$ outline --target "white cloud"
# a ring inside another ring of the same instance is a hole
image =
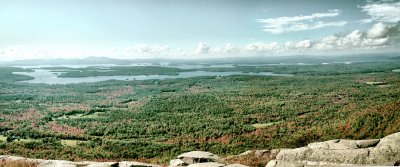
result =
[[[319,21],[319,19],[336,17],[340,15],[340,14],[339,10],[335,9],[336,10],[329,10],[328,12],[324,13],[316,13],[309,15],[303,15],[291,17],[283,17],[264,19],[259,19],[256,21],[265,25],[262,26],[264,31],[269,32],[273,34],[280,34],[286,32],[291,32],[309,30],[322,28],[327,27],[332,27],[343,26],[347,24],[347,22],[345,21],[333,21],[329,22]]]
[[[198,54],[204,55],[201,57],[212,56],[220,56],[220,57],[232,55],[238,56],[236,55],[240,54],[243,50],[243,49],[239,47],[237,47],[230,43],[226,43],[223,47],[212,47],[208,44],[204,42],[199,42],[197,46],[194,50],[195,51],[188,51],[190,52],[186,55],[200,55]]]
[[[349,47],[358,46],[360,43],[362,39],[362,32],[358,30],[355,30],[351,32],[350,33],[340,37],[337,40],[337,44],[339,48],[345,48]]]
[[[253,42],[246,45],[236,46],[230,43],[213,47],[204,42],[199,42],[197,47],[181,49],[179,48],[171,48],[167,45],[150,45],[144,44],[134,45],[124,50],[123,48],[108,48],[88,50],[84,48],[73,48],[66,50],[53,50],[39,49],[29,46],[17,46],[0,49],[0,60],[32,59],[37,58],[83,58],[89,56],[104,56],[116,58],[125,58],[129,59],[136,58],[183,58],[187,59],[194,58],[236,57],[245,56],[280,55],[299,54],[297,53],[308,54],[314,54],[312,53],[324,54],[328,51],[332,53],[342,53],[356,51],[369,51],[383,49],[395,49],[400,48],[400,24],[386,23],[379,22],[373,25],[368,29],[364,31],[359,30],[355,30],[345,33],[340,33],[326,36],[319,40],[313,40],[307,39],[296,41],[289,41],[284,43],[272,42]]]
[[[331,50],[335,49],[335,47],[337,43],[338,37],[334,35],[331,35],[327,36],[323,38],[322,39],[322,40],[314,45],[314,48],[318,50]]]
[[[207,43],[201,42],[199,42],[197,47],[195,51],[196,54],[205,54],[209,53],[210,49],[210,47]]]
[[[295,44],[294,43],[289,41],[290,42],[286,42],[285,45],[284,49],[285,48],[287,50],[295,48]]]
[[[363,12],[364,12],[371,17],[366,19],[360,21],[364,23],[369,23],[374,21],[377,22],[396,23],[400,21],[400,2],[391,3],[389,2],[372,2],[374,3],[369,3],[363,6],[360,6]]]
[[[325,37],[321,40],[316,42],[313,48],[319,50],[360,50],[364,49],[377,48],[396,47],[400,41],[400,32],[399,25],[388,25],[384,23],[376,23],[369,29],[365,31],[355,30],[351,32],[346,34],[332,35]]]
[[[171,58],[198,58],[201,56],[202,58],[225,57],[250,56],[261,55],[271,55],[305,53],[321,53],[325,51],[337,52],[358,51],[363,50],[384,48],[396,46],[399,46],[400,36],[400,24],[396,25],[383,23],[376,23],[368,29],[364,31],[358,30],[354,30],[347,33],[342,33],[326,36],[319,40],[306,39],[298,41],[290,41],[281,44],[277,42],[256,42],[250,43],[244,46],[235,46],[229,42],[223,45],[213,47],[204,42],[199,42],[196,48],[192,48],[180,49],[168,48],[167,45],[160,46],[154,45],[139,45],[134,48],[142,53],[157,53],[161,56]]]
[[[246,46],[246,50],[252,52],[262,53],[269,52],[279,51],[280,47],[280,46],[277,42],[267,43],[259,42],[255,42],[257,43],[251,43]]]
[[[317,22],[312,26],[308,28],[311,29],[317,29],[327,27],[339,27],[343,26],[347,24],[347,21],[343,21],[331,22],[323,22],[319,21],[321,22]]]
[[[313,41],[309,39],[298,41],[289,41],[281,45],[275,42],[271,43],[256,42],[247,45],[246,50],[251,53],[262,54],[266,52],[293,53],[291,54],[302,53],[321,53],[321,51],[343,52],[360,51],[367,51],[371,49],[396,48],[400,46],[400,24],[395,25],[391,24],[381,23],[376,23],[368,29],[364,31],[356,30],[346,33],[342,33],[334,35],[329,35],[324,37],[320,40]]]
[[[389,30],[389,26],[386,25],[380,22],[381,23],[374,24],[372,28],[367,31],[367,37],[372,38],[381,38],[386,37]]]
[[[241,50],[240,49],[234,46],[230,43],[227,43],[224,47],[222,51],[222,52],[227,54],[232,53],[237,53]]]
[[[138,45],[137,45],[130,47],[126,49],[128,53],[137,54],[161,54],[169,50],[169,46],[167,45],[154,45],[140,44]]]
[[[368,47],[371,46],[384,46],[388,43],[389,39],[390,38],[386,37],[384,38],[372,39],[368,38],[363,40],[363,45]]]
[[[300,41],[294,46],[298,49],[302,49],[309,48],[311,47],[311,40],[307,39],[305,40]]]

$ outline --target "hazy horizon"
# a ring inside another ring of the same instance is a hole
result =
[[[400,0],[365,1],[361,0],[349,1],[308,0],[265,1],[257,0],[253,1],[225,0],[213,1],[209,0],[199,1],[190,0],[186,1],[170,0],[166,1],[156,0],[142,1],[138,0],[100,1],[68,1],[64,0],[56,1],[45,0],[41,1],[25,0],[14,1],[10,0],[0,0],[0,61],[8,61],[26,59],[39,59],[104,57],[120,59],[191,59],[245,57],[285,56],[302,55],[344,55],[374,53],[399,53],[400,31]]]

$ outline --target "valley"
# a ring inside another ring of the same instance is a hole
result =
[[[248,150],[302,147],[312,142],[328,140],[337,138],[358,139],[379,138],[399,131],[400,114],[400,74],[392,70],[400,69],[400,64],[395,62],[384,63],[363,63],[320,65],[268,65],[201,68],[202,71],[217,72],[229,72],[236,71],[248,73],[272,72],[285,74],[284,76],[250,75],[198,76],[182,78],[133,80],[111,80],[98,82],[67,84],[32,84],[20,82],[20,78],[32,79],[27,76],[13,73],[33,70],[19,68],[1,67],[3,75],[9,77],[1,79],[0,100],[0,154],[46,159],[83,160],[134,160],[151,163],[166,164],[168,160],[184,152],[195,150],[204,150],[224,156],[238,154]],[[146,75],[146,71],[135,70],[135,74]],[[367,82],[381,82],[385,84],[374,85]],[[92,68],[79,69],[86,71]]]

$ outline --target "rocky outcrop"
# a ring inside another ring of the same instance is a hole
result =
[[[180,167],[184,166],[191,167],[246,167],[246,166],[239,164],[232,164],[228,165],[218,156],[214,154],[208,152],[200,151],[193,151],[191,152],[185,153],[178,156],[177,155],[177,159],[174,159],[170,161],[170,163],[169,167]]]
[[[223,159],[216,155],[208,152],[200,151],[194,151],[181,154],[177,158],[170,161],[169,167],[247,167],[237,162],[253,166],[265,165],[268,161],[267,167],[337,167],[350,166],[354,167],[369,166],[400,166],[400,132],[385,137],[381,139],[363,140],[354,140],[338,139],[321,142],[311,143],[304,147],[292,149],[258,150],[248,151],[238,155],[227,157]],[[2,162],[24,162],[36,164],[40,167],[161,167],[158,165],[126,161],[118,162],[91,162],[87,161],[79,162],[75,162],[59,160],[54,160],[32,159],[14,156],[0,156],[0,166],[2,166]]]
[[[35,164],[39,167],[162,167],[154,164],[148,164],[144,163],[127,161],[117,162],[92,162],[90,161],[76,162],[61,160],[53,160],[33,159],[21,157],[4,155],[0,155],[0,167],[1,167],[3,162],[22,162]],[[192,167],[246,167],[245,165],[237,164],[238,163],[232,164],[227,164],[218,156],[214,154],[208,152],[198,151],[194,151],[186,153],[180,155],[175,159],[170,161],[170,167],[179,167],[183,166]]]
[[[33,159],[14,156],[9,156],[3,155],[5,156],[0,156],[0,165],[1,167],[1,162],[13,162],[17,161],[38,164],[38,167],[160,167],[162,166],[151,164],[149,164],[137,162],[130,162],[126,161],[120,162],[89,162],[91,161],[76,162],[60,160],[53,160]]]
[[[266,167],[302,167],[323,166],[325,167],[342,166],[400,166],[400,132],[385,137],[381,139],[367,140],[352,140],[338,139],[308,144],[308,146],[294,149],[280,149],[279,153],[277,154],[276,159],[269,162]]]
[[[200,151],[192,151],[190,152],[184,153],[180,155],[177,156],[178,159],[184,162],[189,165],[198,163],[215,162],[222,163],[221,158],[218,156],[214,154],[208,152]]]

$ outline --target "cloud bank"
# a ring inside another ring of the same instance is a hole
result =
[[[380,2],[377,2],[373,3],[369,3],[363,6],[358,7],[362,9],[362,13],[363,12],[370,16],[370,18],[361,20],[362,23],[381,22],[392,23],[396,23],[400,21],[400,2],[388,3]]]
[[[288,41],[283,43],[273,42],[255,42],[244,45],[235,45],[231,43],[227,43],[221,46],[215,46],[205,42],[199,42],[196,48],[189,49],[172,48],[167,45],[156,45],[140,44],[125,48],[112,48],[112,51],[106,50],[93,53],[89,52],[80,51],[58,52],[42,50],[28,51],[22,47],[14,47],[0,50],[0,56],[1,60],[10,60],[32,58],[51,58],[51,56],[68,58],[72,55],[77,58],[83,55],[90,56],[94,55],[101,56],[113,57],[117,55],[115,58],[188,58],[213,58],[217,57],[260,56],[264,56],[306,54],[322,54],[342,52],[352,52],[367,53],[370,51],[378,51],[390,48],[395,49],[400,48],[400,24],[377,22],[368,29],[363,31],[361,30],[355,30],[326,36],[319,40],[306,39],[298,41]]]
[[[345,32],[340,32],[322,37],[321,39],[313,40],[305,36],[303,40],[278,42],[270,41],[257,41],[240,45],[228,42],[224,44],[215,44],[204,42],[198,42],[196,47],[183,49],[170,47],[168,44],[159,45],[149,44],[138,44],[123,48],[117,48],[107,49],[97,48],[91,51],[80,48],[73,48],[62,51],[48,50],[44,49],[34,50],[30,50],[25,46],[13,46],[8,48],[0,49],[0,61],[9,60],[39,58],[81,58],[91,56],[104,56],[118,58],[204,58],[227,57],[241,57],[306,54],[348,53],[350,52],[365,53],[373,51],[400,50],[400,2],[387,1],[381,2],[368,2],[362,6],[358,6],[360,12],[364,13],[367,18],[360,21],[352,21],[352,23],[370,27],[365,30],[359,29],[355,29]],[[318,13],[289,17],[282,17],[262,19],[256,21],[263,24],[264,31],[274,34],[280,34],[288,32],[302,31],[322,28],[325,27],[344,26],[349,22],[345,21],[327,21],[324,19],[331,19],[340,15],[340,10],[336,9],[322,13]]]
[[[347,21],[329,21],[331,22],[322,21],[320,20],[327,18],[332,18],[340,15],[340,13],[338,9],[334,9],[324,13],[316,13],[309,15],[304,15],[289,17],[283,17],[263,19],[257,19],[257,22],[261,23],[264,25],[262,27],[264,31],[274,34],[281,34],[287,32],[292,32],[317,29],[328,27],[343,26],[347,24]]]

